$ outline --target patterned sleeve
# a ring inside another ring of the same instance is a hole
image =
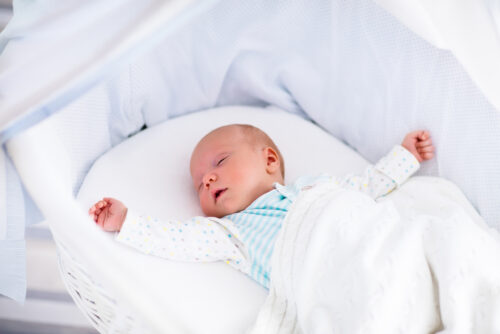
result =
[[[195,217],[187,221],[173,220],[160,221],[149,216],[137,215],[129,210],[126,220],[116,238],[118,241],[145,253],[168,259],[189,262],[204,262],[223,261],[244,272],[247,265],[247,255],[243,245],[235,234],[235,230],[227,219],[222,219],[202,217]]]
[[[413,174],[419,169],[420,165],[417,159],[411,153],[401,146],[397,144],[390,152],[375,165],[371,165],[367,167],[362,175],[351,175],[335,180],[343,187],[362,191],[375,199],[389,193],[407,180]]]

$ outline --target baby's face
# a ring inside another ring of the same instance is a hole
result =
[[[228,128],[211,134],[203,139],[197,146],[193,152],[191,159],[190,169],[193,182],[198,195],[201,207],[205,215],[219,218],[245,209],[256,199],[266,192],[272,189],[272,182],[266,170],[266,163],[265,150],[250,144],[244,137],[240,130],[233,128]]]

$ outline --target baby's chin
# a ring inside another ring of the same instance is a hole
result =
[[[207,217],[222,218],[231,214],[232,213],[219,212],[215,212],[207,211],[209,212],[204,212],[204,215]]]
[[[207,217],[223,218],[223,217],[236,213],[245,209],[246,207],[241,208],[237,207],[230,207],[224,206],[226,207],[212,208],[202,208],[202,210]]]
[[[209,217],[222,218],[226,216],[230,215],[238,211],[226,210],[218,210],[214,211],[208,210],[209,211],[204,211],[205,216]]]
[[[226,210],[216,208],[212,207],[208,207],[208,208],[202,206],[202,210],[204,214],[206,217],[210,217],[221,218],[229,214],[231,213],[226,213]]]

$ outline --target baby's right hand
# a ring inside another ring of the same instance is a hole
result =
[[[89,210],[89,214],[98,225],[105,231],[110,232],[119,231],[125,220],[127,213],[127,209],[123,203],[118,200],[111,198],[103,198],[103,199],[94,204]]]

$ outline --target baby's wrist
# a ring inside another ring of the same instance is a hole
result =
[[[411,150],[409,146],[408,148],[408,145],[404,142],[403,142],[399,145],[401,146],[409,152],[411,153]]]

